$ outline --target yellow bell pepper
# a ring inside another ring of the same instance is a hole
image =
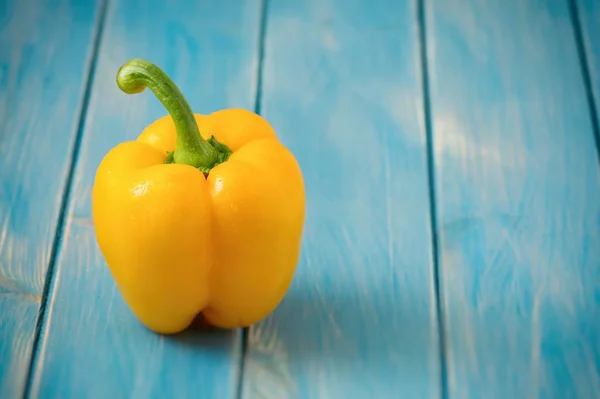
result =
[[[297,266],[305,216],[305,190],[302,174],[294,155],[280,143],[273,129],[265,119],[255,113],[241,109],[224,109],[208,115],[194,114],[180,91],[167,75],[153,63],[133,58],[118,70],[117,84],[127,94],[140,93],[148,86],[170,113],[148,126],[135,140],[119,144],[106,154],[96,172],[92,194],[93,221],[98,244],[120,293],[136,317],[151,330],[165,334],[177,333],[187,328],[198,314],[215,327],[230,328],[249,326],[268,316],[278,305],[288,290]]]

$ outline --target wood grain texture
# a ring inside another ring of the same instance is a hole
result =
[[[589,73],[590,83],[590,90],[593,95],[594,105],[596,116],[600,114],[600,1],[596,0],[571,0],[576,7],[576,12],[578,12],[577,19],[582,36],[583,48],[585,52],[585,57],[586,67]]]
[[[463,0],[431,0],[426,3],[427,40],[435,162],[436,202],[443,318],[446,332],[448,393],[449,398],[600,398],[600,178],[591,121],[568,5],[566,0],[492,0],[487,2]]]
[[[336,0],[315,1],[272,0],[268,2],[265,52],[263,64],[262,114],[270,120],[284,143],[295,153],[305,176],[307,195],[307,216],[302,255],[293,286],[280,306],[270,318],[251,329],[243,383],[243,398],[411,398],[440,397],[440,368],[433,279],[425,144],[416,9],[413,1],[377,1],[367,7],[364,2]]]
[[[202,334],[192,331],[176,336],[164,337],[146,330],[134,317],[118,292],[96,243],[91,218],[90,193],[96,168],[108,150],[122,141],[134,139],[148,124],[167,113],[149,91],[135,96],[123,94],[117,87],[115,77],[119,66],[132,57],[145,58],[159,65],[179,85],[195,112],[206,113],[225,107],[253,108],[255,98],[260,9],[259,1],[241,0],[192,2],[188,1],[130,0],[115,0],[110,3],[100,51],[68,212],[63,246],[58,262],[41,343],[39,361],[35,366],[31,397],[98,398],[228,398],[234,395],[238,377],[240,332],[236,331],[223,333]]]
[[[89,64],[91,45],[97,23],[97,1],[24,0],[1,2],[0,9],[0,398],[20,397],[25,386],[39,310],[72,153]]]

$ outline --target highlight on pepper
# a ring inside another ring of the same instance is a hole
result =
[[[172,334],[186,329],[200,312],[211,325],[221,328],[246,327],[264,319],[278,306],[289,288],[298,263],[305,216],[305,190],[302,173],[294,156],[279,140],[271,125],[258,114],[242,109],[223,109],[207,115],[195,114],[177,86],[159,67],[145,60],[133,59],[122,65],[117,74],[117,84],[122,91],[129,94],[141,93],[147,86],[166,108],[168,115],[147,126],[135,140],[118,144],[105,155],[96,172],[92,194],[92,216],[98,244],[120,293],[136,317],[146,326],[157,333]]]

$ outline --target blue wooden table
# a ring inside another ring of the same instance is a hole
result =
[[[600,0],[377,0],[201,0],[0,0],[0,398],[325,398],[330,399],[445,398],[600,398],[600,180],[598,156],[598,118],[600,103]],[[136,56],[156,62],[182,89],[196,113],[209,113],[225,107],[244,107],[264,115],[300,163],[306,183],[307,215],[300,263],[293,284],[281,305],[265,320],[247,330],[208,332],[193,329],[168,338],[148,331],[135,319],[116,288],[97,245],[91,217],[90,193],[96,168],[108,149],[134,137],[166,111],[150,93],[131,97],[120,92],[114,80],[120,64]]]

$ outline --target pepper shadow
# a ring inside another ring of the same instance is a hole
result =
[[[212,352],[216,353],[220,352],[225,355],[234,355],[233,352],[240,346],[242,333],[239,329],[223,329],[213,326],[206,321],[203,314],[199,313],[187,329],[179,333],[171,335],[165,335],[165,339],[172,341],[174,344],[189,347],[188,349]]]

